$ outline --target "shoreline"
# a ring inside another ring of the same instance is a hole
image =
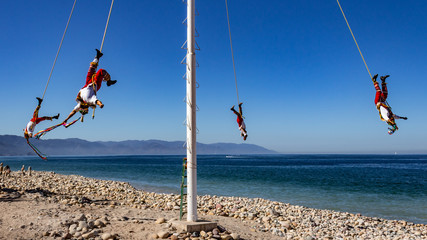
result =
[[[183,233],[169,225],[168,221],[179,218],[180,195],[149,192],[137,189],[128,183],[115,181],[94,179],[75,175],[63,175],[50,172],[32,171],[31,177],[18,171],[1,180],[0,209],[4,214],[0,217],[0,234],[4,239],[25,238],[49,239],[56,236],[66,239],[66,236],[79,238],[92,232],[94,239],[101,239],[108,234],[114,237],[104,239],[153,239],[161,232],[167,232],[168,238],[185,239],[215,239],[213,233],[208,233],[204,236],[186,236],[194,233]],[[198,197],[198,211],[199,219],[214,221],[222,228],[220,232],[224,238],[233,239],[367,239],[427,239],[427,225],[413,223],[401,220],[390,220],[337,211],[316,209],[257,198],[230,197],[203,195]],[[86,229],[91,230],[78,236],[70,235],[76,227],[70,228],[80,222],[77,218],[86,218],[87,224],[97,220],[107,222],[105,227]],[[165,223],[157,224],[160,218],[164,218]],[[52,224],[52,218],[57,218],[54,222],[59,224]],[[20,224],[18,220],[29,223]],[[10,209],[17,206],[14,212]]]

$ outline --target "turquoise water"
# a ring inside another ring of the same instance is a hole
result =
[[[267,155],[243,156],[203,155],[198,157],[198,194],[229,196],[258,197],[308,207],[358,213],[369,216],[403,220],[427,224],[427,155]],[[125,181],[138,188],[150,191],[170,193],[179,193],[183,156],[166,156],[132,156],[50,157],[48,162],[35,157],[0,157],[0,161],[18,171],[23,164],[39,171],[52,171],[62,174],[73,174],[102,179]]]

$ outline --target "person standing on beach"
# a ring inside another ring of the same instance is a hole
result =
[[[237,121],[241,135],[243,138],[243,140],[246,140],[248,135],[247,136],[246,126],[244,122],[242,113],[242,109],[241,105],[244,103],[239,103],[239,112],[237,112],[234,108],[234,104],[230,110],[234,112],[233,113],[237,115]]]
[[[38,117],[38,113],[40,109],[43,99],[37,97],[38,103],[38,105],[35,110],[31,119],[24,130],[24,137],[27,139],[31,138],[33,135],[34,130],[36,125],[42,121],[47,120],[49,120],[58,119],[60,114],[59,113],[55,116],[51,117],[45,116],[40,118]]]
[[[99,59],[104,55],[96,48],[97,55],[91,63],[87,75],[85,84],[78,94],[76,100],[78,104],[64,121],[65,124],[77,111],[80,111],[83,115],[87,114],[89,107],[96,108],[97,104],[100,108],[104,108],[104,104],[98,99],[96,93],[101,87],[102,82],[106,81],[108,86],[114,85],[118,80],[112,80],[108,72],[104,69],[100,69],[96,71],[98,65]]]
[[[3,170],[3,176],[7,177],[8,176],[9,176],[11,171],[9,166],[7,165],[6,165]]]
[[[32,169],[30,165],[28,168],[28,175],[31,176],[32,176],[32,172],[31,174]]]
[[[387,104],[386,100],[388,96],[388,94],[387,85],[385,81],[389,76],[390,75],[381,76],[380,78],[382,82],[380,90],[379,84],[376,80],[378,76],[378,74],[376,74],[372,79],[374,86],[376,90],[375,101],[376,106],[380,116],[381,120],[386,122],[387,124],[391,126],[391,128],[387,128],[390,130],[388,132],[391,136],[398,128],[395,122],[396,119],[402,119],[407,120],[407,117],[401,117],[397,115],[396,115],[391,111],[391,107]]]
[[[0,163],[0,176],[4,175],[3,174],[3,163]]]

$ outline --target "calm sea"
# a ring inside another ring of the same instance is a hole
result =
[[[308,207],[358,213],[368,216],[402,220],[427,224],[427,155],[257,155],[245,156],[201,155],[198,159],[198,195],[237,196],[268,199]],[[96,178],[129,182],[137,188],[155,192],[178,193],[181,179],[183,156],[166,156],[130,156],[50,157],[47,162],[35,157],[0,157],[0,161],[17,171],[24,165],[38,171],[52,171],[62,174],[73,174]]]

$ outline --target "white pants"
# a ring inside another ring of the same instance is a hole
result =
[[[242,136],[246,136],[247,134],[245,131],[246,127],[244,122],[242,122],[241,126],[239,128],[240,131]]]
[[[79,91],[80,95],[80,96],[83,100],[85,102],[91,105],[96,105],[96,101],[98,101],[95,90],[94,89],[93,84],[89,84],[88,86],[84,88]]]

